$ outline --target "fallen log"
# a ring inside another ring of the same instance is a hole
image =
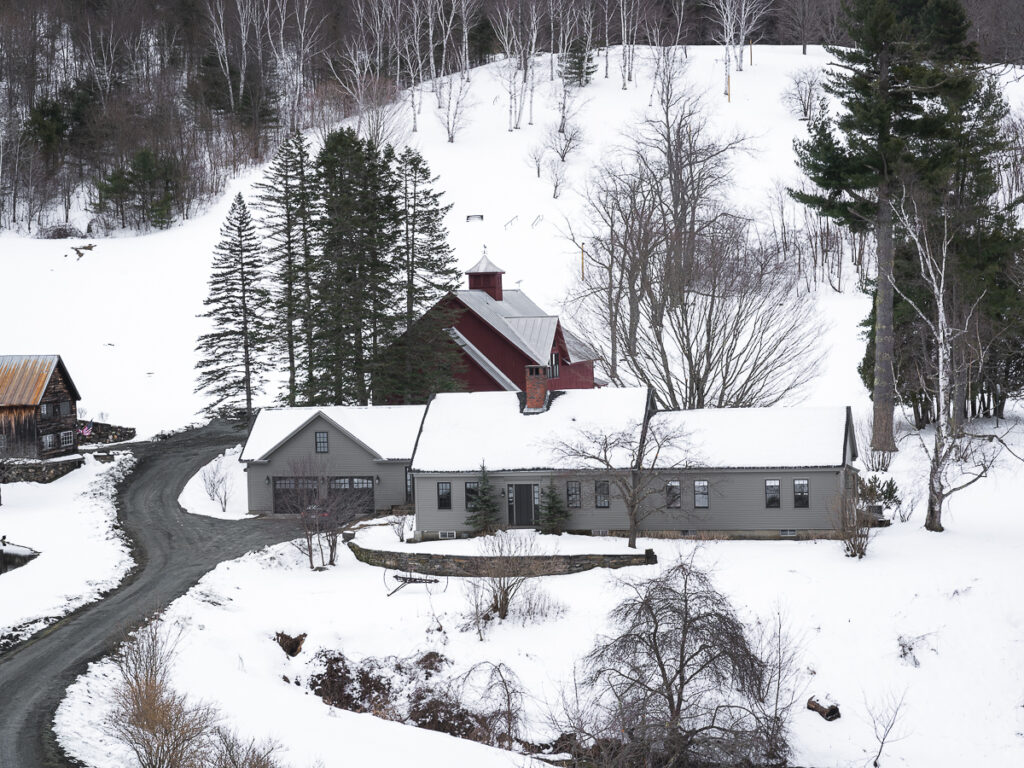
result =
[[[807,709],[817,712],[821,717],[827,721],[832,721],[840,718],[841,716],[838,705],[834,704],[825,706],[818,702],[816,698],[812,695],[807,702]]]

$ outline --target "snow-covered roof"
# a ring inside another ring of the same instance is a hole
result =
[[[407,459],[411,457],[426,405],[405,405],[401,406],[339,406],[276,408],[265,408],[260,411],[253,425],[240,458],[242,462],[266,460],[274,450],[317,417],[321,415],[365,447],[377,458],[383,460]]]
[[[558,449],[559,443],[579,442],[584,432],[614,434],[627,431],[639,433],[646,412],[648,393],[645,388],[569,390],[553,398],[547,411],[535,414],[521,414],[518,393],[504,392],[443,393],[435,396],[428,407],[412,462],[413,470],[424,472],[476,471],[483,462],[492,470],[556,469],[578,466],[580,462],[564,458]],[[615,457],[616,466],[628,467],[630,462],[628,450],[621,450]]]
[[[773,407],[769,408],[726,408],[660,412],[651,417],[651,428],[670,431],[680,436],[663,463],[716,468],[802,468],[839,466],[855,457],[846,455],[847,430],[852,428],[849,422],[849,410],[845,407]]]
[[[504,270],[494,264],[489,258],[485,252],[480,260],[472,267],[466,271],[466,274],[482,273],[486,274],[499,273],[504,274]]]
[[[494,381],[506,391],[516,392],[520,388],[511,380],[505,374],[459,331],[453,327],[449,331],[456,344],[460,346],[473,361],[477,363]]]

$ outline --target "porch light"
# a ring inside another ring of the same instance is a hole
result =
[[[376,474],[375,478],[375,482],[378,486],[380,484],[381,480],[380,476]]]
[[[265,483],[266,485],[270,485],[271,480],[270,477],[271,476],[265,476]]]

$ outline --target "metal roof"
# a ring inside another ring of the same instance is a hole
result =
[[[80,399],[79,394],[68,373],[59,355],[0,355],[0,407],[11,406],[38,406],[55,369],[59,366],[75,399]]]
[[[538,317],[510,317],[505,320],[526,344],[531,349],[534,359],[546,364],[551,354],[559,319],[554,316],[542,316]]]
[[[457,344],[498,384],[506,391],[519,391],[518,386],[513,382],[459,331],[455,328],[450,328],[450,333]]]
[[[455,290],[454,295],[482,319],[526,354],[537,365],[547,365],[550,354],[550,346],[541,353],[509,322],[513,318],[541,317],[547,315],[519,290],[503,290],[503,301],[497,301],[484,290]],[[555,316],[551,316],[556,325],[559,319]]]
[[[482,273],[487,274],[499,273],[504,274],[505,271],[493,264],[485,252],[481,259],[474,266],[467,270],[466,274]]]

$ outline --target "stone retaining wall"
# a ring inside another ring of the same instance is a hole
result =
[[[26,482],[49,483],[84,465],[84,459],[78,456],[67,459],[36,462],[10,462],[3,468],[0,482],[7,483]]]
[[[653,564],[657,563],[657,558],[652,548],[636,554],[540,555],[516,557],[517,573],[507,574],[508,558],[500,558],[430,553],[411,553],[366,549],[359,546],[353,541],[349,541],[348,545],[357,560],[373,566],[428,575],[463,577],[502,575],[531,575],[536,576],[572,574],[596,568],[619,568]]]
[[[91,427],[91,435],[85,437],[79,432],[78,441],[80,445],[91,444],[102,444],[127,441],[136,438],[136,429],[129,427],[124,427],[111,424],[86,420],[77,420],[77,431],[88,425]]]

